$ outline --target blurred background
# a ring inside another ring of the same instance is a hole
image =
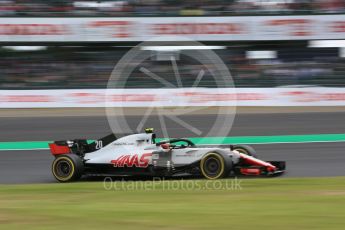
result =
[[[128,229],[227,229],[231,226],[236,229],[265,229],[278,226],[282,229],[344,229],[344,211],[345,138],[345,0],[66,0],[0,0],[0,229],[51,229],[72,228],[95,229],[118,226]],[[187,179],[178,189],[153,189],[133,186],[129,189],[105,191],[100,183],[78,183],[56,186],[51,170],[52,157],[47,145],[55,140],[89,139],[96,140],[112,132],[116,134],[140,132],[147,127],[153,127],[158,137],[193,137],[211,145],[248,144],[254,145],[260,159],[286,161],[288,170],[283,176],[289,178],[283,181],[277,178],[270,180],[245,180],[241,191],[190,189]],[[110,90],[104,90],[115,66],[128,51],[147,40],[151,40],[150,46],[145,46],[139,51],[151,57],[142,62],[133,61],[125,63],[132,71],[125,84]],[[230,70],[236,90],[227,86],[228,80],[217,86],[215,78],[222,77],[212,59],[196,60],[187,57],[183,51],[214,51]],[[172,89],[178,82],[174,61],[183,87],[191,87],[202,78],[198,88]],[[106,108],[104,93],[109,91],[112,104]],[[198,41],[202,45],[190,47],[188,41]],[[1,184],[29,184],[4,188]],[[311,179],[305,177],[325,177]]]
[[[299,88],[322,87],[344,87],[345,60],[345,0],[206,0],[190,1],[168,0],[71,1],[59,0],[36,0],[32,1],[20,0],[0,0],[0,90],[76,89],[104,89],[115,65],[130,49],[145,40],[165,36],[180,36],[173,42],[185,42],[184,38],[200,41],[219,55],[230,71],[236,88]],[[144,51],[154,53],[154,57],[140,64],[170,82],[176,81],[169,56],[175,55],[184,87],[191,87],[202,66],[199,62],[184,57],[179,50],[159,49],[155,48]],[[160,82],[151,79],[136,68],[126,84],[125,88],[161,88]],[[210,63],[205,70],[200,87],[216,87],[212,74],[214,66]],[[2,99],[1,107],[7,107],[6,99]],[[134,66],[140,63],[130,63]]]
[[[345,62],[341,52],[341,48],[309,48],[302,43],[290,41],[286,43],[276,43],[262,44],[254,42],[236,45],[232,43],[230,47],[215,51],[227,65],[232,75],[236,87],[271,87],[305,85],[314,86],[345,86]],[[129,49],[125,47],[103,46],[89,45],[91,46],[45,46],[33,51],[29,50],[22,51],[20,47],[0,48],[0,85],[1,89],[41,89],[106,88],[108,80],[116,63]],[[181,78],[185,86],[190,86],[196,76],[202,67],[200,63],[194,63],[187,59],[178,61]],[[169,61],[162,61],[152,60],[145,63],[146,68],[173,82],[175,78]],[[150,81],[148,76],[136,70],[128,80],[128,87],[137,88],[161,87],[158,81]],[[247,50],[261,50],[268,47],[271,52],[262,57],[256,57]],[[205,74],[201,86],[214,87],[212,76]]]
[[[303,14],[325,14],[344,13],[345,9],[345,4],[343,0],[190,0],[186,1],[180,0],[111,0],[95,1],[53,0],[2,0],[0,3],[0,14],[3,16],[50,16],[112,16],[116,17],[121,16],[222,16],[245,15],[280,15]]]
[[[314,87],[343,87],[345,83],[345,40],[345,1],[341,0],[192,0],[185,1],[175,0],[123,0],[109,1],[25,0],[0,0],[0,89],[5,90],[56,89],[102,89],[107,86],[107,82],[115,65],[127,51],[141,42],[158,36],[173,35],[182,36],[202,42],[218,54],[231,72],[235,86],[239,88]],[[146,50],[155,53],[156,57],[144,62],[146,68],[170,81],[174,81],[174,73],[171,68],[171,62],[164,55],[175,53],[182,81],[184,86],[191,86],[200,69],[205,69],[205,74],[200,86],[215,87],[212,77],[212,65],[205,68],[201,64],[178,55],[180,50],[169,51],[159,50]],[[161,87],[161,85],[136,69],[128,80],[127,88],[142,88]]]
[[[344,175],[344,142],[335,144],[328,141],[345,141],[345,0],[102,0],[98,1],[64,0],[0,0],[0,131],[0,142],[6,142],[1,149],[9,154],[0,154],[0,183],[52,182],[50,171],[51,157],[46,149],[47,141],[79,138],[92,140],[111,133],[127,133],[138,132],[147,127],[154,127],[158,137],[168,136],[173,137],[238,137],[265,136],[269,138],[257,149],[263,159],[288,160],[289,176],[335,176]],[[114,68],[129,50],[147,40],[151,40],[139,49],[148,58],[143,61],[129,61],[125,63],[132,71],[126,82],[117,81],[116,89],[105,90]],[[195,55],[199,61],[184,55],[188,52],[214,51],[230,71],[236,91],[227,85],[231,80],[217,84],[216,77],[223,77],[214,62],[218,58],[208,59],[201,55]],[[23,142],[42,141],[43,151],[39,154],[31,148],[22,151]],[[109,91],[111,100],[114,118],[107,113],[104,93]],[[113,121],[118,124],[128,124],[130,131],[109,127]],[[183,88],[172,89],[178,82],[174,61],[177,67]],[[292,143],[309,142],[304,144],[282,144],[291,142],[290,136],[305,136]],[[198,88],[190,89],[199,78]],[[218,131],[228,127],[233,128],[222,133]],[[253,143],[248,137],[243,143]],[[190,46],[190,41],[200,42]]]

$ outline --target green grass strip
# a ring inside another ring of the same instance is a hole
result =
[[[206,180],[142,181],[134,181],[106,183],[107,191],[102,182],[86,183],[15,185],[0,185],[0,229],[24,229],[28,230],[45,229],[53,230],[72,229],[94,230],[99,229],[152,230],[172,229],[191,230],[200,229],[205,230],[212,229],[238,229],[242,230],[267,229],[289,230],[294,229],[319,230],[343,230],[345,225],[345,177],[333,178],[299,178],[245,179],[241,180],[227,179],[210,181]]]

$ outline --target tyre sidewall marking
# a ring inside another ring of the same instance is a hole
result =
[[[73,177],[75,171],[74,162],[68,157],[58,157],[58,158],[54,160],[53,165],[53,170],[52,170],[55,177],[59,180],[63,181],[67,181]],[[71,166],[71,172],[68,177],[61,177],[57,175],[56,176],[55,169],[56,165],[58,161],[60,161],[61,160],[65,160],[69,162]]]
[[[222,156],[216,153],[207,153],[202,159],[200,163],[201,169],[203,176],[207,178],[208,179],[216,179],[220,178],[223,174],[224,172],[225,164],[224,160]],[[207,175],[203,167],[206,160],[209,156],[211,156],[215,157],[220,161],[221,169],[219,173],[219,174],[214,177],[211,177]]]

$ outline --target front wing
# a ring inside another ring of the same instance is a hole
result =
[[[285,161],[268,161],[266,162],[274,166],[275,168],[274,170],[270,170],[266,167],[268,166],[252,165],[239,165],[234,168],[234,170],[235,174],[249,176],[270,176],[279,175],[285,172],[286,168],[286,164]]]

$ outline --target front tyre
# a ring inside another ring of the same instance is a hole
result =
[[[215,152],[211,152],[209,153],[208,153],[202,158],[200,162],[200,166],[201,172],[204,177],[208,179],[217,179],[226,177],[229,173],[231,169],[232,163],[231,159],[225,154],[223,154]]]
[[[251,156],[255,158],[257,158],[257,156],[256,152],[254,148],[248,145],[234,145],[231,150],[233,151],[235,150],[243,154]]]
[[[52,172],[55,178],[60,182],[68,182],[77,180],[81,177],[83,173],[84,167],[82,160],[79,156],[71,154],[64,154],[59,156],[53,161],[52,166]]]

